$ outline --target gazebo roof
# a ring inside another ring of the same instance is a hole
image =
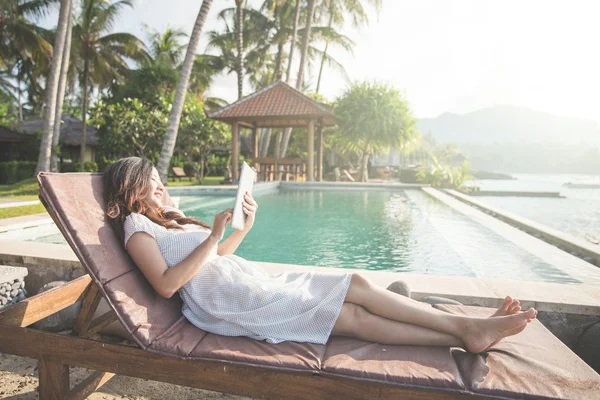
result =
[[[243,126],[252,127],[283,127],[306,126],[310,119],[321,119],[324,125],[334,125],[336,121],[331,109],[328,105],[315,101],[282,81],[277,81],[231,104],[217,110],[207,113],[209,118],[229,123],[236,122]]]

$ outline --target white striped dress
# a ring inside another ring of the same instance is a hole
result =
[[[234,255],[218,256],[215,249],[195,276],[179,290],[183,303],[182,312],[190,322],[201,329],[212,333],[229,336],[244,336],[273,343],[292,341],[325,344],[340,313],[351,279],[351,274],[335,275],[307,272],[288,272],[277,274],[268,274],[257,264]],[[133,213],[126,218],[124,225],[124,236],[125,246],[133,233],[142,232],[154,237],[169,268],[182,261],[201,243],[209,236],[210,230],[194,225],[185,225],[185,231],[169,230],[153,222],[143,215]]]

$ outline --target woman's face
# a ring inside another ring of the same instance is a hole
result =
[[[153,168],[153,170],[150,182],[150,187],[148,197],[149,202],[157,207],[162,207],[164,194],[165,189],[162,183],[156,168]]]

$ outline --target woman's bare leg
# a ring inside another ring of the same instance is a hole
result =
[[[446,333],[461,339],[469,351],[476,353],[482,352],[491,345],[504,337],[516,334],[524,329],[529,321],[536,316],[536,312],[533,308],[526,312],[512,315],[489,318],[480,318],[468,317],[450,314],[376,286],[360,275],[354,274],[345,299],[346,302],[357,304],[363,307],[373,314],[399,322],[403,322],[436,331]]]
[[[451,335],[433,330],[401,322],[391,320],[372,314],[359,305],[348,303],[344,303],[341,311],[332,331],[332,335],[352,337],[367,341],[388,345],[420,345],[443,346],[450,346],[465,347],[461,340]]]

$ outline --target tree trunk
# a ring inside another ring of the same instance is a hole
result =
[[[281,80],[282,76],[282,69],[281,71],[282,61],[284,43],[282,42],[277,44],[278,49],[276,57],[275,68],[275,80]]]
[[[303,82],[303,76],[306,63],[307,56],[311,30],[314,8],[315,0],[308,0],[307,18],[303,38],[302,44],[303,48],[302,49],[300,62],[296,85],[296,89],[301,90]]]
[[[261,157],[267,157],[270,144],[271,134],[271,129],[269,128],[263,128],[263,133],[264,137],[263,142],[263,146],[261,149]]]
[[[21,92],[22,94],[21,87],[21,81],[19,80],[17,81],[18,99],[18,121],[21,122],[23,121],[22,105],[21,98]]]
[[[282,140],[282,131],[280,130],[279,129],[276,136],[275,151],[275,158],[279,159],[280,157],[281,159],[281,154],[280,152]]]
[[[308,8],[306,25],[305,30],[303,37],[303,46],[301,56],[300,65],[298,73],[296,85],[296,89],[301,90],[303,79],[303,75],[306,62],[309,41],[310,39],[310,33],[312,22],[312,18],[314,11],[314,6],[315,0],[308,0]],[[283,159],[287,153],[287,149],[292,130],[291,128],[286,128],[283,137],[281,145],[280,155]],[[290,63],[291,61],[291,54],[290,56]],[[289,82],[289,75],[288,80]]]
[[[38,162],[36,168],[36,176],[38,171],[48,171],[50,167],[50,159],[51,153],[52,137],[54,126],[55,112],[58,83],[62,60],[62,55],[64,47],[67,30],[67,19],[69,15],[71,0],[62,0],[60,8],[59,17],[53,50],[51,67],[46,84],[46,99],[47,107],[44,122],[43,136],[41,141]]]
[[[296,0],[296,4],[294,21],[292,38],[290,46],[289,56],[287,69],[286,76],[286,80],[288,84],[291,82],[291,70],[292,64],[295,45],[297,38],[297,32],[299,19],[300,9],[300,0]]]
[[[320,85],[321,80],[324,67],[325,59],[327,53],[329,42],[330,41],[326,41],[324,52],[323,52],[320,66],[317,83],[316,88],[316,93],[319,93]],[[330,7],[330,17],[329,21],[328,28],[332,28],[333,19],[333,15],[332,8],[334,7]]]
[[[166,183],[168,175],[168,169],[177,138],[178,128],[188,86],[190,76],[202,30],[213,0],[203,0],[198,16],[193,29],[183,65],[181,69],[173,106],[169,119],[166,136],[163,144],[158,162],[157,167],[161,180]]]
[[[85,147],[86,145],[87,123],[88,92],[89,86],[89,62],[87,52],[86,50],[84,53],[84,75],[82,93],[82,132],[80,148],[80,171],[84,170]]]
[[[51,171],[58,172],[59,156],[59,145],[62,111],[62,107],[64,100],[67,78],[67,74],[69,67],[70,54],[72,30],[72,4],[70,5],[67,32],[65,39],[65,47],[63,51],[63,56],[59,81],[56,107],[54,131],[53,130],[52,143]]]
[[[243,80],[244,76],[243,53],[243,4],[242,0],[236,0],[236,7],[237,33],[236,47],[237,49],[237,64],[236,69],[238,84],[238,99],[241,99],[243,95]]]
[[[363,182],[367,182],[368,180],[368,162],[369,154],[367,150],[363,151],[361,166],[360,181]]]

